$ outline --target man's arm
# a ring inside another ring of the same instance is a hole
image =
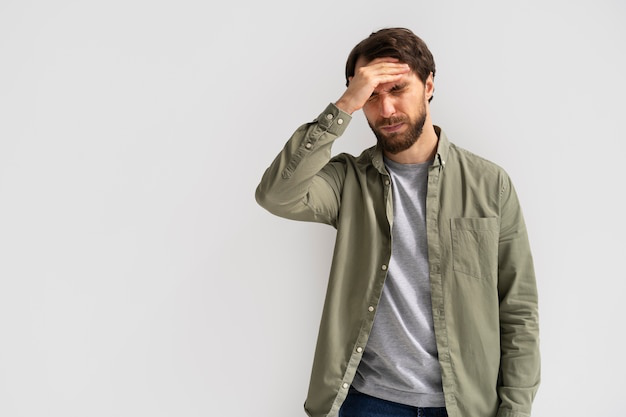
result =
[[[314,122],[301,126],[293,135],[265,173],[256,191],[256,200],[264,208],[276,215],[296,220],[316,221],[334,225],[339,208],[341,189],[345,175],[345,169],[340,162],[329,163],[332,143],[342,134],[351,119],[351,114],[364,106],[378,84],[396,81],[410,70],[409,66],[393,58],[377,58],[369,63],[358,67],[354,77],[350,77],[348,88],[336,103],[329,105],[326,109]],[[323,176],[318,175],[321,171],[325,171]]]
[[[339,163],[329,164],[332,144],[345,130],[351,119],[350,115],[331,104],[314,121],[298,128],[264,174],[256,192],[256,199],[259,204],[275,215],[295,220],[316,221],[334,225],[339,208],[339,199],[345,171]],[[327,172],[326,178],[332,178],[332,181],[328,181],[318,174],[323,170]]]
[[[540,381],[540,363],[537,291],[533,263],[524,221],[517,196],[509,178],[505,176],[502,181],[501,192],[501,225],[500,229],[498,289],[500,305],[501,354],[500,379],[498,394],[501,402],[497,417],[530,417],[531,406]]]

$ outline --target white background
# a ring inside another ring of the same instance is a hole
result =
[[[344,91],[344,62],[351,48],[372,31],[389,26],[407,26],[428,42],[438,66],[432,119],[458,144],[502,165],[513,178],[524,209],[535,258],[540,295],[543,377],[533,416],[623,416],[625,275],[624,130],[626,7],[622,1],[385,1],[238,2],[118,0],[86,1],[1,0],[0,7],[0,416],[269,416],[301,416],[335,235],[330,227],[277,219],[256,205],[253,195],[263,171],[297,126],[311,120]],[[356,153],[375,142],[360,113],[334,150]]]

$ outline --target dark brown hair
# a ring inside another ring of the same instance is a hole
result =
[[[435,76],[435,64],[434,59],[425,42],[410,30],[405,28],[386,28],[373,33],[354,47],[347,59],[345,72],[346,78],[346,85],[349,85],[349,77],[354,77],[356,62],[361,57],[365,58],[368,62],[376,58],[385,57],[395,58],[408,65],[413,70],[424,84],[431,72]]]

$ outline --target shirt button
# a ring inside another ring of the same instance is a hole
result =
[[[387,270],[387,265],[383,264],[381,268],[383,270]]]
[[[384,184],[388,186],[390,183],[390,182],[387,178],[384,182]]]
[[[349,387],[349,384],[347,383],[343,383],[342,386],[345,390],[346,389]]]
[[[339,118],[337,121],[337,124],[341,125],[342,123],[343,125],[343,119]]]
[[[312,147],[311,143],[306,143],[305,147],[308,149],[310,149]]]
[[[373,312],[374,311],[374,307],[373,306],[369,306],[368,309],[369,312]]]
[[[359,347],[355,350],[359,353],[362,353],[363,352],[363,348],[361,347]]]
[[[331,114],[327,114],[326,117],[328,120],[332,120],[334,116]]]

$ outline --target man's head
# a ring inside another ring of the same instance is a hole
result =
[[[408,64],[411,69],[424,84],[432,72],[433,79],[436,71],[434,59],[425,42],[408,29],[402,28],[386,28],[373,33],[354,47],[347,59],[345,73],[347,86],[350,78],[354,76],[358,59],[363,58],[367,63],[377,58],[388,57],[395,58],[404,63]],[[432,100],[432,95],[429,100]]]
[[[357,72],[364,67],[376,66],[398,62],[409,65],[410,71],[392,82],[378,84],[363,107],[364,114],[382,149],[390,154],[397,154],[412,147],[421,136],[426,122],[431,123],[428,105],[434,91],[434,81],[435,65],[432,55],[423,41],[407,29],[394,28],[380,30],[358,44],[349,55],[346,66],[346,76],[349,84]]]

